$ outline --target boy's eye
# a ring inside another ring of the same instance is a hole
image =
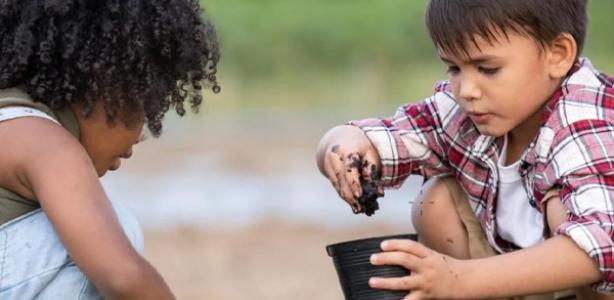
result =
[[[456,66],[449,66],[446,73],[449,74],[458,74],[460,72],[460,68]]]
[[[487,75],[491,75],[496,74],[499,70],[499,68],[494,68],[480,67],[478,68],[480,72]]]

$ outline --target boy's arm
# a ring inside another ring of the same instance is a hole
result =
[[[400,290],[411,290],[409,297],[404,300],[429,299],[480,299],[518,296],[551,292],[590,284],[601,279],[601,274],[592,259],[570,239],[564,236],[557,236],[535,246],[514,252],[482,259],[466,260],[458,260],[435,252],[416,242],[405,240],[394,240],[386,241],[382,248],[387,251],[372,259],[372,263],[379,265],[400,265],[412,271],[411,276],[389,279],[376,279],[369,282],[373,288]]]
[[[614,293],[614,134],[614,123],[602,120],[583,120],[572,123],[555,134],[548,161],[541,173],[544,179],[536,182],[544,184],[535,188],[545,190],[550,185],[555,185],[560,187],[559,195],[567,211],[565,222],[557,228],[550,228],[557,233],[566,236],[572,240],[591,257],[602,273],[602,281],[593,285],[593,290],[597,292]]]
[[[412,270],[414,274],[404,279],[382,280],[373,287],[392,287],[408,289],[420,289],[442,294],[427,294],[436,297],[480,298],[514,296],[533,293],[540,293],[592,284],[595,291],[609,293],[614,292],[614,177],[614,129],[614,125],[602,120],[582,120],[568,126],[554,134],[550,151],[543,164],[536,164],[537,179],[535,185],[536,190],[546,191],[556,186],[560,187],[560,201],[564,204],[566,215],[564,222],[557,228],[552,228],[558,235],[533,247],[494,257],[467,261],[459,261],[434,252],[416,243],[405,241],[398,245],[383,248],[391,251],[375,261],[379,264],[401,264]],[[416,292],[410,299],[419,299],[420,292]],[[455,295],[446,294],[448,290],[456,291]],[[545,203],[550,206],[551,200]],[[449,287],[442,286],[445,282]]]
[[[393,117],[382,119],[373,118],[350,122],[349,124],[359,127],[365,134],[377,150],[379,155],[382,169],[382,184],[387,187],[398,187],[411,174],[419,174],[426,177],[443,174],[450,173],[444,147],[444,138],[445,134],[440,116],[443,110],[453,110],[456,105],[451,95],[444,91],[446,84],[441,84],[437,89],[435,95],[423,101],[413,104],[408,104],[399,108]]]
[[[19,180],[27,189],[33,192],[73,260],[107,299],[174,299],[169,288],[154,268],[139,255],[129,242],[118,221],[110,202],[105,194],[89,157],[79,142],[62,128],[46,120],[34,118],[24,118],[5,122],[0,127],[0,141],[20,141],[16,143],[3,143],[3,150],[0,156],[0,165],[16,170]]]

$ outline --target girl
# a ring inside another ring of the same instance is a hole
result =
[[[0,2],[0,187],[0,298],[86,299],[103,297],[114,299],[172,299],[173,295],[164,281],[152,266],[140,256],[141,234],[135,220],[116,204],[111,205],[97,178],[120,167],[120,160],[129,158],[145,124],[154,137],[161,135],[163,115],[171,108],[183,116],[185,98],[195,112],[200,106],[203,87],[219,91],[215,75],[219,58],[219,48],[214,28],[203,16],[197,0],[8,0]]]

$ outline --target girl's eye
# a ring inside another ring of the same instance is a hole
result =
[[[455,66],[449,66],[446,73],[449,74],[453,74],[451,75],[458,74],[460,72],[460,68]]]
[[[496,74],[499,70],[499,68],[495,68],[479,67],[479,71],[484,74],[488,75],[492,75]]]

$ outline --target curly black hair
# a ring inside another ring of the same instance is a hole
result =
[[[218,38],[213,26],[196,0],[1,0],[0,5],[0,89],[21,87],[36,101],[43,103],[56,111],[76,102],[82,105],[84,116],[88,117],[96,103],[102,102],[109,122],[114,123],[118,118],[128,126],[144,115],[148,128],[154,136],[160,136],[162,129],[162,121],[166,112],[172,107],[182,117],[185,113],[184,102],[187,98],[193,111],[197,112],[202,100],[202,88],[210,88],[216,93],[220,91],[216,76],[220,55]]]

